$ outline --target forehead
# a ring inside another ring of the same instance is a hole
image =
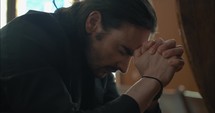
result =
[[[144,41],[147,41],[151,33],[150,31],[142,27],[137,26],[130,24],[126,24],[122,25],[119,29],[119,30],[121,34],[121,36],[119,38],[121,42],[121,44],[122,44],[133,50],[134,50],[140,47]]]

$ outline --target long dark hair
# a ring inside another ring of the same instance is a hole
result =
[[[155,31],[157,24],[157,20],[155,12],[148,0],[83,0],[85,1],[75,2],[71,7],[67,8],[63,8],[56,10],[56,14],[60,15],[61,19],[63,19],[64,23],[68,28],[72,27],[76,28],[76,30],[79,34],[83,35],[87,35],[85,28],[85,23],[88,16],[92,11],[98,11],[101,13],[102,17],[102,23],[104,30],[107,30],[113,28],[117,28],[121,26],[122,24],[126,22],[131,24],[145,28],[153,32]]]

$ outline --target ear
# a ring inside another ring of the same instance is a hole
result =
[[[90,34],[97,31],[99,28],[100,30],[101,24],[101,16],[100,12],[96,11],[92,11],[88,16],[86,20],[86,21],[85,25],[87,33],[91,33]]]

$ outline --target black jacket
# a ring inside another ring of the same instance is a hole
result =
[[[67,33],[63,26],[53,14],[38,12],[30,12],[25,15],[17,18],[1,29],[0,34],[0,67],[0,112],[17,112],[40,113],[139,113],[139,109],[137,103],[131,98],[125,95],[119,96],[117,92],[116,87],[111,74],[102,79],[95,78],[94,76],[88,67],[81,43],[80,39],[78,39],[76,33]],[[153,113],[157,113],[160,111],[158,106]],[[73,34],[72,36],[67,34]]]

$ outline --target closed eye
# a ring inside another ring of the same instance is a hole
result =
[[[133,56],[133,51],[127,47],[123,45],[121,45],[120,53],[123,55]]]

